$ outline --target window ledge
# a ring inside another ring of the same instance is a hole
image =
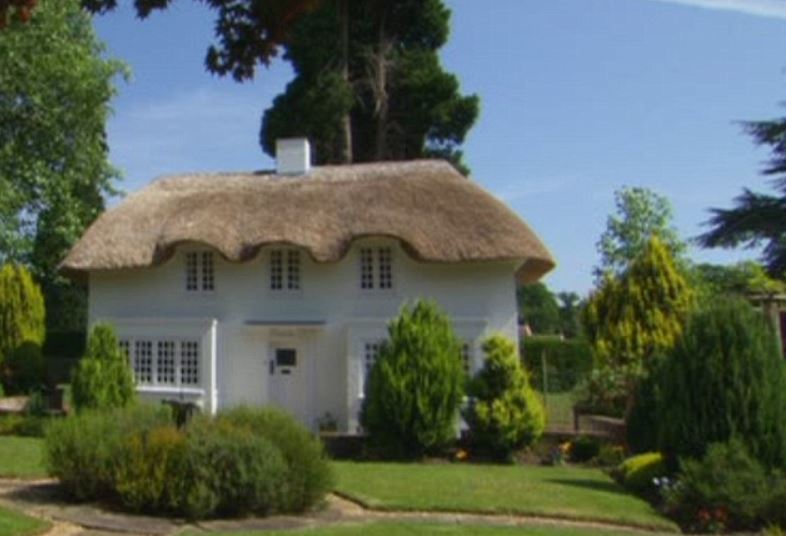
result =
[[[141,393],[155,394],[203,396],[205,395],[205,390],[198,387],[182,387],[174,386],[152,385],[137,385],[136,390]]]

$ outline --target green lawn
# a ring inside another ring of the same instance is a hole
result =
[[[634,534],[621,531],[604,531],[596,529],[580,529],[560,527],[499,527],[409,522],[405,523],[392,522],[366,523],[336,525],[324,528],[312,528],[291,531],[210,533],[210,536],[426,536],[434,534],[448,536],[584,536],[625,536]],[[198,534],[189,532],[185,536],[195,536]]]
[[[41,478],[46,476],[46,472],[43,466],[42,459],[43,443],[41,439],[15,436],[0,436],[0,477],[25,478]]]
[[[567,467],[513,466],[456,464],[405,464],[336,462],[334,465],[338,476],[338,492],[370,508],[389,510],[505,513],[559,517],[580,520],[593,520],[667,530],[676,530],[676,526],[661,516],[646,502],[628,493],[599,470]]]
[[[16,512],[2,508],[0,508],[0,536],[29,536],[35,534],[39,534],[49,527],[48,523],[42,520],[32,518]]]
[[[568,392],[550,393],[540,393],[543,400],[547,418],[547,426],[562,427],[572,427],[574,423],[573,410],[573,406],[575,402],[575,395],[573,391]]]

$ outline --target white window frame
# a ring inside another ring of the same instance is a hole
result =
[[[303,286],[303,256],[301,250],[296,248],[277,248],[270,250],[268,257],[268,278],[267,285],[268,291],[276,295],[296,295],[302,292]],[[273,285],[276,277],[278,286]]]
[[[379,352],[386,339],[382,338],[369,338],[359,341],[358,348],[358,379],[359,397],[364,399],[366,382],[370,376],[371,370],[379,357]],[[367,349],[374,346],[374,357],[369,362]]]
[[[395,288],[395,248],[391,245],[363,245],[358,248],[358,284],[361,291],[365,293],[392,293]],[[386,286],[382,286],[383,279],[386,280]]]
[[[196,249],[184,251],[185,291],[189,294],[211,294],[215,292],[216,288],[216,256],[213,251],[206,249]]]
[[[175,389],[186,388],[196,388],[200,387],[204,378],[204,372],[202,368],[202,358],[203,346],[200,338],[186,337],[153,336],[149,337],[134,337],[120,338],[119,346],[126,356],[133,373],[135,385],[139,387],[162,387]],[[173,381],[161,381],[159,375],[160,349],[168,343],[172,343],[174,347],[173,358]],[[140,381],[140,375],[136,365],[137,346],[150,344],[150,381]],[[183,382],[184,374],[183,370],[185,349],[186,345],[196,345],[195,363],[196,377],[194,382]]]

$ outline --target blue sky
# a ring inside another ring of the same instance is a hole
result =
[[[598,259],[595,244],[613,207],[613,191],[623,186],[645,186],[671,199],[679,232],[686,238],[698,234],[711,206],[727,207],[744,186],[766,189],[766,181],[757,173],[768,154],[741,132],[740,120],[773,118],[786,113],[780,103],[786,100],[786,0],[445,0],[453,13],[451,38],[441,54],[446,68],[460,78],[464,92],[480,94],[482,112],[464,147],[474,180],[508,203],[539,233],[556,258],[559,266],[545,281],[554,290],[588,291],[592,285],[592,269]],[[212,36],[212,13],[192,0],[178,0],[170,10],[140,23],[127,8],[95,20],[100,37],[107,43],[109,54],[129,62],[134,74],[130,83],[121,83],[108,133],[112,160],[126,175],[120,187],[133,192],[159,175],[186,171],[243,170],[273,167],[272,161],[262,153],[257,142],[261,114],[292,76],[289,66],[280,62],[260,71],[254,83],[239,84],[207,74],[202,66],[205,49]],[[753,256],[751,252],[691,250],[696,260],[725,263]]]

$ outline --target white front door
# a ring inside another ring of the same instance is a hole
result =
[[[270,402],[291,414],[306,425],[307,411],[305,402],[307,398],[306,371],[303,354],[300,346],[290,343],[276,343],[271,346],[268,365]]]

